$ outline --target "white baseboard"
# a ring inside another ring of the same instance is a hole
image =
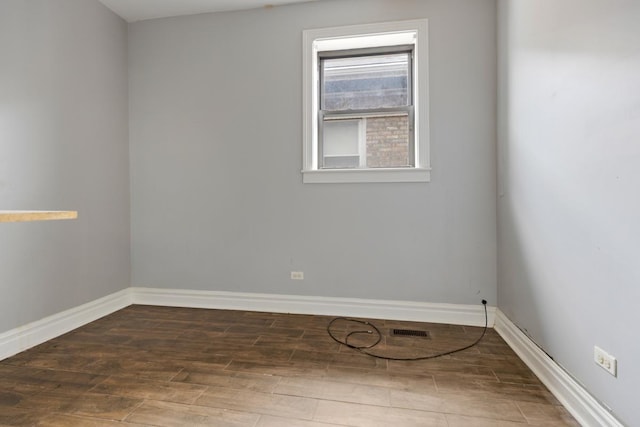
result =
[[[403,301],[394,301],[328,297],[315,297],[287,295],[187,290],[165,289],[134,287],[132,291],[133,304],[199,308],[239,310],[285,313],[356,317],[442,323],[475,326],[485,326],[484,310],[481,304],[475,305],[447,304]],[[495,307],[487,307],[488,326],[492,328],[494,321]]]
[[[131,304],[131,289],[126,289],[107,296],[28,324],[0,334],[0,360],[4,359],[66,333],[70,331],[121,309]]]
[[[494,328],[523,361],[538,377],[552,393],[574,417],[582,426],[589,427],[624,427],[621,423],[600,403],[544,352],[512,322],[501,311],[497,309]]]

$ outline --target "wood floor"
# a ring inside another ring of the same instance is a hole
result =
[[[131,306],[56,339],[0,362],[0,425],[19,426],[138,426],[255,426],[259,427],[370,426],[476,426],[521,427],[526,425],[549,426],[575,426],[579,425],[491,328],[479,345],[460,353],[431,360],[407,362],[381,360],[362,355],[333,341],[326,332],[330,317],[145,306]],[[383,332],[383,342],[375,351],[397,357],[424,355],[470,344],[479,336],[483,328],[390,321],[373,321]],[[427,330],[432,338],[390,336],[392,328]],[[343,336],[355,327],[336,321],[336,334]],[[364,342],[373,336],[354,335],[351,342]]]

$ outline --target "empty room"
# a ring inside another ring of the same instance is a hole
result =
[[[15,426],[492,426],[640,426],[637,391],[640,374],[640,309],[640,1],[623,0],[0,0],[0,425]]]

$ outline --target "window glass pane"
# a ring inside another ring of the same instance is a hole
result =
[[[410,102],[409,93],[409,53],[395,53],[387,54],[349,57],[345,58],[321,59],[323,73],[321,109],[327,111],[387,108],[407,106]]]
[[[359,120],[324,120],[324,142],[323,149],[325,155],[358,155]]]
[[[409,114],[405,113],[395,113],[391,114],[374,114],[355,119],[339,119],[331,118],[323,120],[323,168],[356,168],[360,167],[375,168],[407,167],[411,166]]]
[[[335,169],[356,168],[359,166],[360,160],[360,156],[356,155],[357,156],[328,156],[324,157],[324,169]]]
[[[409,117],[407,113],[400,115],[396,115],[369,117],[366,118],[366,166],[371,168],[407,167],[411,166],[410,159],[410,138]]]
[[[360,162],[359,144],[360,134],[359,120],[325,120],[323,126],[323,166],[327,168],[359,167]]]

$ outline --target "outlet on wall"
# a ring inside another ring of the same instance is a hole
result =
[[[300,271],[291,271],[290,276],[291,280],[304,280],[304,273]]]
[[[594,359],[595,363],[607,371],[616,378],[617,376],[617,361],[615,357],[609,354],[597,346],[594,346]]]

